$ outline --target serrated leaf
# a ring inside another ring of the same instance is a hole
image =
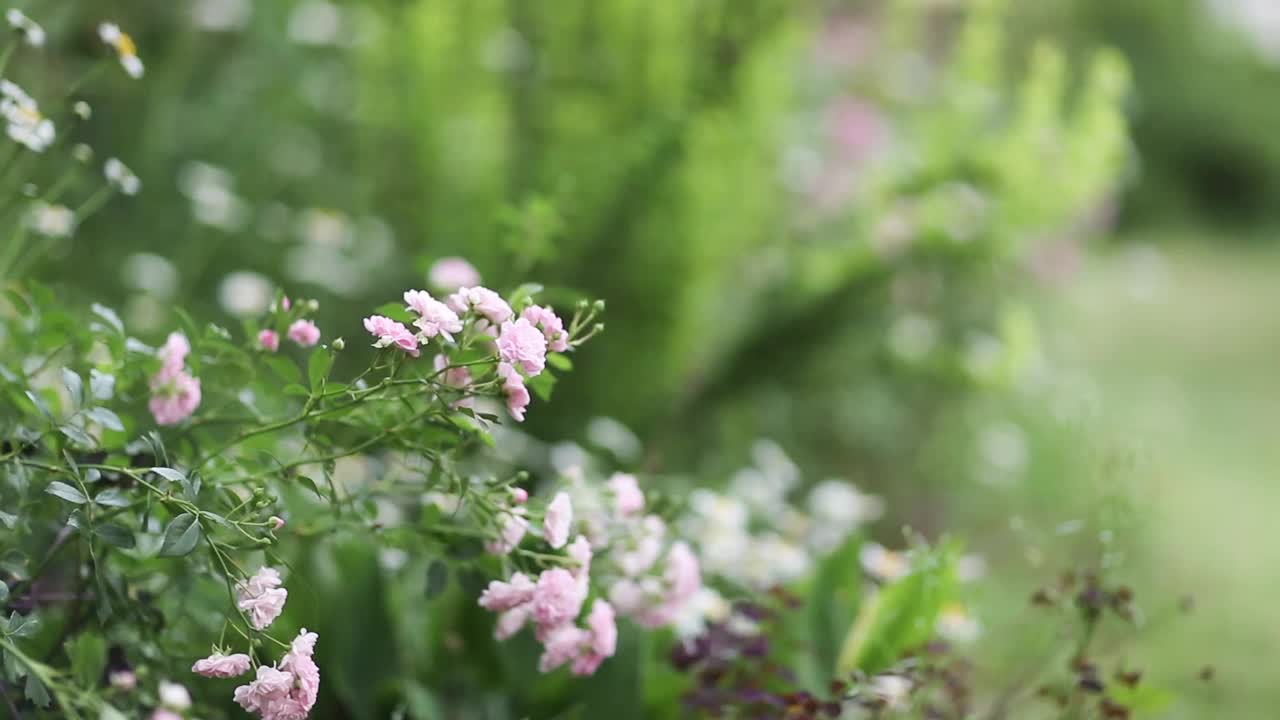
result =
[[[44,684],[38,679],[34,673],[28,673],[24,693],[26,698],[39,707],[46,708],[50,706],[52,701]]]
[[[2,524],[8,529],[13,529],[17,522],[17,516],[11,513],[0,511],[0,524]]]
[[[186,476],[179,471],[171,468],[163,467],[152,467],[149,471],[171,482],[180,483],[186,480]]]
[[[59,481],[53,481],[46,487],[45,492],[68,502],[75,504],[85,504],[88,500],[80,490],[66,483]]]
[[[297,480],[306,487],[320,499],[325,500],[326,499],[314,480],[308,476],[300,475]]]
[[[63,382],[76,407],[82,405],[84,400],[83,393],[84,387],[82,378],[77,373],[70,369],[63,367],[62,372]]]
[[[133,502],[126,493],[121,488],[111,487],[97,494],[94,498],[94,502],[101,506],[122,508],[130,506]]]
[[[121,525],[114,523],[103,523],[94,526],[92,533],[107,543],[114,546],[126,549],[130,549],[136,546],[134,534],[128,529]]]
[[[19,637],[29,637],[33,635],[40,626],[39,618],[33,615],[20,615],[15,611],[11,613],[8,622],[8,630],[9,634]]]
[[[527,386],[533,391],[535,395],[545,402],[550,402],[554,388],[557,379],[548,370],[538,375],[525,381]]]
[[[328,349],[322,347],[314,349],[308,360],[308,379],[312,391],[316,392],[324,383],[332,366],[333,357]]]
[[[32,391],[28,390],[25,391],[25,395],[42,415],[52,421],[53,417],[45,402],[35,393]]]
[[[106,400],[112,398],[114,394],[115,380],[114,375],[102,372],[96,369],[91,369],[90,374],[90,395],[97,400]]]
[[[162,557],[177,557],[189,554],[195,547],[201,536],[201,530],[200,525],[196,517],[188,513],[184,513],[171,520],[165,530],[162,544],[158,554]]]
[[[66,642],[65,648],[70,661],[72,674],[81,688],[96,688],[107,662],[107,649],[105,640],[99,635],[91,632],[86,632]]]
[[[546,358],[548,365],[558,370],[565,371],[569,371],[573,369],[573,361],[564,354],[552,352],[547,354]]]
[[[101,318],[114,330],[119,334],[124,334],[124,327],[122,322],[116,312],[110,308],[94,302],[91,306],[91,311],[96,315]]]

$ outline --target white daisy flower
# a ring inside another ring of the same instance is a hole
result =
[[[6,20],[11,27],[22,35],[27,44],[33,47],[43,47],[46,37],[44,29],[38,24],[18,9],[9,9],[6,13]]]
[[[906,576],[911,571],[911,564],[908,556],[905,552],[893,551],[873,542],[867,542],[859,549],[860,560],[864,570],[868,575],[882,582],[892,582]]]
[[[143,64],[137,54],[137,48],[131,36],[121,30],[115,23],[100,23],[98,30],[99,36],[103,42],[114,49],[121,65],[128,75],[136,79],[143,76],[145,69]]]
[[[77,224],[74,212],[65,206],[39,202],[32,207],[28,221],[32,231],[40,235],[53,238],[61,238],[70,237],[74,232]]]
[[[109,183],[115,188],[126,195],[135,195],[140,191],[141,183],[138,177],[122,162],[116,158],[109,158],[104,165],[104,174]]]
[[[0,114],[7,122],[6,131],[10,138],[35,152],[43,152],[54,140],[56,135],[53,123],[41,114],[36,103],[21,87],[7,80],[0,80]]]
[[[958,644],[967,644],[973,642],[980,635],[981,629],[977,620],[960,603],[948,603],[942,609],[938,617],[936,627],[938,634],[947,641]]]

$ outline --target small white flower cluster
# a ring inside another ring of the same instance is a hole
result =
[[[841,480],[825,480],[810,489],[803,509],[789,502],[789,496],[799,484],[799,471],[776,444],[761,440],[753,450],[755,464],[736,473],[725,493],[699,488],[690,495],[689,513],[680,520],[681,534],[695,542],[706,572],[734,583],[760,589],[797,580],[810,573],[816,559],[840,547],[859,527],[878,518],[885,509],[880,498],[864,494],[851,484]]]
[[[101,23],[98,28],[98,33],[101,40],[115,51],[122,67],[130,77],[137,79],[142,77],[145,71],[144,66],[137,53],[137,48],[131,36],[124,32],[115,23]]]
[[[42,152],[52,144],[56,136],[54,124],[41,113],[35,100],[28,95],[20,86],[8,80],[0,79],[0,114],[8,124],[6,130],[9,137],[20,144],[35,152]]]
[[[6,20],[11,27],[20,34],[28,45],[38,48],[43,47],[46,37],[44,29],[37,23],[17,9],[9,9],[6,13]]]

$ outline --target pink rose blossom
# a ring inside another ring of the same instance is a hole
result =
[[[619,473],[615,473],[607,483],[615,497],[615,509],[618,515],[625,516],[640,512],[644,507],[644,496],[638,485],[634,475]]]
[[[174,378],[183,371],[185,364],[185,359],[191,351],[190,345],[183,334],[175,332],[168,336],[164,345],[157,351],[157,355],[161,361],[161,368],[156,377],[166,380]]]
[[[151,379],[151,389],[153,394],[148,403],[148,407],[157,424],[164,426],[176,425],[193,414],[200,404],[202,398],[200,381],[182,370],[171,376],[164,377],[167,370],[163,369]]]
[[[402,296],[408,308],[419,316],[414,325],[420,329],[425,337],[429,339],[439,335],[451,342],[454,340],[451,333],[462,332],[463,326],[457,314],[443,303],[435,299],[428,292],[417,290],[407,290]]]
[[[524,317],[512,322],[503,323],[497,343],[499,354],[502,361],[521,368],[528,376],[536,376],[544,370],[547,347],[547,341],[543,334]]]
[[[507,512],[507,514],[499,538],[486,543],[486,551],[494,555],[507,555],[521,542],[529,527],[528,522],[523,516],[525,512],[524,508],[516,508]]]
[[[575,620],[587,595],[586,589],[573,574],[563,568],[554,568],[543,571],[540,575],[532,599],[534,619],[542,627],[552,627]]]
[[[276,331],[268,329],[263,329],[258,334],[257,339],[260,347],[270,352],[277,352],[279,344],[279,336]]]
[[[302,628],[297,638],[292,642],[290,651],[285,655],[280,664],[281,669],[293,674],[297,686],[290,691],[290,698],[300,706],[305,716],[314,705],[318,696],[320,678],[319,669],[312,657],[317,639],[317,634]]]
[[[552,309],[536,305],[528,307],[522,312],[521,317],[537,327],[543,334],[547,344],[547,349],[554,352],[565,352],[569,349],[568,336],[564,329],[563,321]]]
[[[530,602],[534,597],[537,587],[531,579],[522,573],[516,572],[508,582],[496,581],[491,581],[487,589],[482,593],[478,604],[488,610],[498,612],[507,611]]]
[[[490,322],[496,325],[503,323],[512,317],[513,313],[509,305],[495,292],[487,288],[478,287],[462,287],[445,299],[448,307],[459,314],[474,310]]]
[[[551,547],[557,549],[564,546],[568,539],[572,517],[572,505],[569,495],[563,491],[557,493],[547,508],[544,517],[544,537]]]
[[[501,389],[505,397],[508,411],[512,418],[518,422],[522,422],[525,418],[525,412],[532,399],[521,375],[510,368],[506,375]],[[502,364],[500,364],[499,373],[502,373]]]
[[[435,262],[430,269],[428,275],[430,283],[435,287],[441,290],[453,291],[459,288],[478,285],[481,279],[477,270],[468,262],[464,259],[459,257],[445,257]]]
[[[288,338],[297,344],[302,347],[310,347],[316,345],[319,341],[321,334],[319,329],[311,320],[300,319],[293,322],[289,327],[287,331]]]
[[[667,557],[667,565],[663,577],[665,592],[659,603],[645,608],[636,615],[636,621],[646,627],[656,627],[671,623],[701,587],[701,576],[697,559],[687,544],[681,540],[672,545]]]
[[[645,605],[645,593],[638,583],[629,579],[621,579],[614,582],[609,589],[609,598],[613,605],[624,614],[631,615],[639,611]]]
[[[394,345],[414,357],[418,357],[420,353],[418,349],[418,339],[401,323],[381,315],[376,315],[364,318],[363,323],[366,330],[377,338],[374,347],[381,348]]]
[[[544,673],[555,669],[577,657],[582,647],[589,639],[589,633],[571,624],[566,623],[552,628],[543,637],[544,651],[539,661],[539,670]]]
[[[281,583],[280,575],[275,569],[263,566],[253,577],[236,585],[237,599],[237,607],[248,614],[250,623],[256,629],[261,630],[267,627],[282,613],[287,597],[287,590],[280,587]]]
[[[291,302],[288,296],[282,296],[281,301],[281,307],[283,311],[288,312],[291,308]]]
[[[617,629],[614,609],[607,601],[596,599],[587,618],[588,637],[586,646],[574,660],[571,670],[575,675],[584,676],[593,674],[605,658],[615,655],[617,643]]]
[[[192,667],[192,671],[202,676],[216,678],[228,678],[238,676],[249,670],[251,663],[248,655],[241,653],[226,655],[218,652],[196,662]]]
[[[500,641],[505,640],[516,634],[525,625],[531,614],[531,608],[527,605],[521,605],[500,614],[497,621],[494,634],[495,638]]]
[[[573,571],[575,575],[580,578],[587,577],[590,571],[590,566],[593,555],[591,546],[587,539],[580,534],[566,549],[566,553],[577,563],[577,567]]]
[[[262,665],[257,668],[256,677],[250,684],[237,687],[232,698],[247,712],[258,712],[264,719],[274,715],[275,708],[285,703],[294,684],[294,677],[291,673],[272,667]]]

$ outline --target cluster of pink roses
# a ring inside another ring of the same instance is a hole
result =
[[[495,342],[498,359],[497,374],[508,411],[515,420],[522,422],[531,399],[525,380],[544,372],[547,352],[565,352],[570,348],[569,336],[560,317],[550,308],[534,305],[526,307],[518,318],[509,304],[496,292],[481,286],[461,286],[441,302],[425,290],[410,289],[403,293],[406,310],[414,315],[413,328],[386,316],[374,315],[364,318],[363,326],[375,339],[373,346],[379,348],[394,347],[415,358],[420,356],[421,348],[437,338],[443,343],[456,344],[455,334],[467,332]],[[460,390],[470,387],[473,379],[467,368],[451,368],[445,374],[444,383]],[[438,371],[448,367],[448,357],[436,354],[432,362]]]
[[[151,396],[148,406],[157,424],[164,426],[175,425],[192,415],[201,402],[201,382],[189,373],[184,363],[191,349],[185,336],[177,332],[169,334],[165,344],[156,352],[162,366],[150,379]]]
[[[319,341],[322,333],[313,321],[303,318],[298,318],[289,325],[286,331],[286,337],[299,346],[305,348],[315,346]],[[275,352],[279,349],[280,338],[279,333],[275,330],[269,328],[260,330],[257,336],[257,340],[260,347],[269,352]],[[281,297],[280,308],[287,313],[292,306],[288,296]]]
[[[576,521],[583,532],[564,548],[573,569],[557,567],[542,571],[535,579],[518,572],[506,581],[493,581],[478,600],[481,606],[499,614],[495,635],[500,640],[510,637],[531,621],[544,650],[539,666],[544,673],[570,662],[573,674],[590,675],[617,647],[616,615],[629,616],[648,628],[672,623],[702,587],[698,559],[686,544],[679,541],[666,545],[664,523],[656,515],[643,515],[644,496],[633,476],[617,474],[610,480],[606,493],[588,487],[579,477],[573,494],[559,491],[544,512],[541,536],[554,550],[565,546],[575,523],[573,497],[580,497],[585,510]],[[523,495],[517,495],[497,540],[489,545],[490,552],[511,552],[522,541],[528,528]],[[593,559],[597,559],[598,576],[609,588],[608,599],[594,599],[583,628],[576,622],[590,594]],[[665,548],[667,561],[660,572],[655,567]]]
[[[277,666],[258,666],[254,681],[236,688],[233,699],[247,711],[257,713],[265,720],[304,720],[317,700],[319,685],[319,670],[312,657],[317,636],[303,628]],[[244,612],[251,626],[257,630],[264,630],[281,614],[287,595],[277,570],[263,566],[251,577],[236,585],[237,607]],[[219,651],[194,663],[192,671],[205,677],[220,678],[239,677],[252,667],[251,658],[245,653],[224,654]]]

